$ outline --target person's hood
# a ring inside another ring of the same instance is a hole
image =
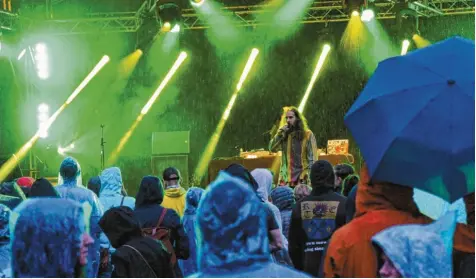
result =
[[[205,191],[204,189],[197,187],[192,187],[190,188],[189,188],[186,194],[186,202],[184,215],[191,215],[195,214],[202,196]]]
[[[162,184],[159,178],[152,176],[145,176],[142,180],[138,191],[136,195],[136,199],[135,206],[136,208],[152,204],[161,204],[164,196],[164,192]]]
[[[333,189],[335,185],[335,176],[334,169],[331,163],[325,160],[319,160],[314,162],[310,170],[310,178],[312,189],[321,188]]]
[[[9,220],[11,212],[11,211],[6,205],[0,204],[0,243],[4,243],[10,239]]]
[[[279,186],[274,189],[271,193],[271,195],[272,203],[277,206],[280,210],[292,209],[292,207],[295,203],[295,200],[294,193],[293,189],[287,186]]]
[[[101,188],[100,186],[100,195],[101,197],[106,196],[116,196],[121,195],[122,191],[123,185],[122,177],[120,169],[117,167],[106,168],[101,174],[100,177]]]
[[[257,192],[258,188],[258,184],[249,171],[243,166],[239,164],[230,164],[224,171],[230,175],[234,177],[237,177],[241,179],[250,185],[255,192]]]
[[[435,222],[428,225],[401,225],[391,227],[375,235],[371,240],[378,245],[392,262],[403,278],[449,278],[453,277],[452,270],[453,235],[456,227],[456,216],[455,212],[450,212]]]
[[[258,185],[257,193],[259,198],[263,201],[268,201],[269,195],[271,191],[273,180],[273,176],[271,172],[269,170],[260,168],[252,171],[251,170],[251,174]]]
[[[165,189],[165,195],[168,197],[175,198],[180,197],[186,194],[187,192],[184,188],[180,187],[170,187]]]
[[[80,253],[80,248],[83,234],[87,229],[89,217],[82,205],[74,201],[67,199],[45,198],[37,198],[24,201],[10,216],[11,241],[12,259],[12,277],[19,277],[46,278],[44,277],[74,278]]]
[[[370,178],[366,164],[361,169],[360,179],[357,190],[356,205],[356,211],[355,218],[368,212],[376,210],[393,210],[404,211],[414,215],[421,215],[416,204],[413,199],[413,188],[386,182],[381,182],[375,183],[370,181]]]
[[[101,187],[101,180],[99,176],[95,176],[91,178],[90,178],[88,182],[87,188],[94,192],[99,198],[99,195]]]
[[[139,221],[134,217],[133,212],[129,207],[125,206],[119,207],[114,207],[106,211],[102,218],[99,220],[99,225],[108,238],[112,246],[117,249],[128,242],[134,238],[141,237],[141,229]]]
[[[40,178],[35,181],[32,186],[30,192],[30,198],[37,197],[60,197],[59,193],[56,190],[53,186],[48,180],[44,178]]]
[[[60,169],[58,179],[58,185],[62,185],[66,187],[74,187],[78,185],[82,185],[81,169],[80,165],[78,161],[71,157],[66,157],[62,162],[60,166]]]
[[[2,184],[0,188],[0,194],[7,195],[7,196],[16,197],[22,200],[22,201],[27,199],[24,193],[18,185],[14,182],[6,182]]]
[[[219,271],[230,271],[240,267],[247,266],[261,262],[266,262],[270,260],[269,244],[264,205],[249,186],[241,179],[235,178],[222,171],[214,182],[208,188],[204,194],[197,210],[197,226],[198,270],[202,272]]]

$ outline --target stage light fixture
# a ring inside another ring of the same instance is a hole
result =
[[[360,15],[359,11],[355,10],[353,11],[352,12],[351,16],[354,17],[359,16]]]
[[[191,0],[191,4],[194,6],[200,7],[198,6],[204,5],[202,4],[206,1],[204,0]]]
[[[156,11],[157,21],[159,22],[161,29],[165,32],[172,31],[172,30],[176,31],[180,31],[180,24],[182,23],[181,8],[176,4],[172,2],[165,3],[161,3],[158,1],[156,5]],[[178,25],[178,28],[175,27]]]
[[[371,9],[367,9],[369,8],[365,9],[364,9],[361,16],[361,20],[364,22],[369,22],[373,19],[375,18],[375,12]]]
[[[43,43],[37,43],[34,49],[35,53],[34,57],[37,70],[37,74],[39,78],[44,80],[45,79],[49,78],[49,70],[48,59],[47,48],[45,44]]]

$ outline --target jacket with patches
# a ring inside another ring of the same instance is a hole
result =
[[[357,188],[356,207],[356,213],[354,219],[349,223],[337,230],[331,238],[324,263],[324,277],[345,277],[350,278],[363,277],[372,278],[377,276],[378,260],[371,242],[372,237],[381,231],[392,226],[407,224],[428,224],[433,220],[419,213],[417,206],[413,200],[413,188],[387,183],[371,183],[366,165],[361,170],[360,180]],[[465,252],[474,254],[474,232],[466,225],[458,224],[454,238],[454,249]]]
[[[264,277],[269,278],[276,277],[304,278],[308,276],[291,268],[271,262],[268,235],[266,227],[266,212],[263,208],[264,204],[259,200],[251,188],[242,180],[221,172],[217,180],[210,185],[203,196],[197,212],[198,268],[198,272],[192,276],[201,278],[226,277]]]
[[[179,186],[170,186],[166,188],[164,197],[161,205],[166,208],[168,208],[172,209],[178,213],[181,218],[183,216],[186,202],[186,190],[183,188]]]

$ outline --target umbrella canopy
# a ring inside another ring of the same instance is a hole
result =
[[[380,62],[375,72],[360,95],[347,113],[344,120],[360,148],[373,181],[386,181],[419,188],[452,202],[469,193],[474,192],[475,160],[475,46],[473,41],[455,37],[402,56],[394,57]]]

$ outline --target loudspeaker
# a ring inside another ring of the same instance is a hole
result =
[[[151,156],[151,162],[152,174],[162,179],[162,175],[164,170],[169,167],[175,167],[180,171],[182,180],[182,186],[188,187],[189,183],[188,159],[188,155],[170,155],[166,156]]]
[[[190,131],[179,131],[177,132],[154,132],[152,135],[152,155],[159,155],[182,154],[190,154]]]

